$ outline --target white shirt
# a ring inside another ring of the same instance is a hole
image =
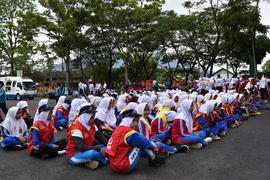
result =
[[[223,84],[224,82],[222,78],[217,78],[216,81],[216,87],[221,87],[219,86],[223,87]]]
[[[260,86],[258,87],[262,88],[266,88],[268,83],[269,81],[270,83],[270,79],[266,78],[268,79],[265,78],[262,78],[260,81]]]

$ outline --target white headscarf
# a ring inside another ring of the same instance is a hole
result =
[[[235,99],[236,98],[232,95],[230,95],[228,99],[228,104],[232,104]]]
[[[225,94],[223,96],[222,95],[220,99],[222,102],[222,104],[226,104],[228,100],[229,96]]]
[[[66,96],[60,96],[60,98],[59,98],[57,103],[53,110],[53,115],[56,115],[56,112],[58,108],[59,107],[64,103]]]
[[[80,105],[86,102],[88,102],[84,99],[80,99],[76,98],[72,100],[71,107],[69,114],[69,124],[73,122],[78,112],[77,110]]]
[[[163,106],[161,107],[166,107],[171,108],[175,106],[176,105],[174,101],[171,99],[167,99],[163,102]]]
[[[26,108],[24,107],[28,107],[28,105],[26,101],[21,101],[17,103],[17,107],[21,109]]]
[[[108,108],[111,100],[112,102],[113,98],[114,97],[105,97],[107,98],[103,98],[100,103],[96,110],[97,111],[96,114],[95,118],[96,118],[102,121],[107,123],[107,124],[111,126],[115,126],[116,122],[116,118],[114,113],[114,109],[113,108],[109,109]]]
[[[92,114],[88,113],[84,113],[80,115],[78,121],[89,131],[91,127],[90,125],[89,127],[88,121],[89,123],[90,117],[94,114],[90,113]]]
[[[50,111],[42,111],[38,116],[37,121],[41,121],[48,125],[49,123],[48,118],[48,114],[49,116]]]
[[[131,109],[135,110],[138,105],[138,104],[134,102],[129,102],[131,103],[128,103],[127,107],[129,108],[127,109]]]
[[[38,104],[38,106],[34,116],[33,125],[37,120],[38,122],[38,118],[39,112],[38,111],[39,107],[43,105],[48,104],[48,99],[41,99]]]
[[[130,127],[131,124],[134,118],[135,117],[126,117],[122,119],[122,121],[119,126],[123,126]]]
[[[91,99],[91,103],[94,107],[95,106],[96,109],[100,103],[102,99],[101,97],[94,97]]]
[[[2,127],[9,131],[9,135],[12,136],[18,137],[22,137],[25,131],[26,133],[27,129],[27,126],[25,122],[22,118],[18,119],[16,119],[16,115],[19,109],[18,107],[11,107],[8,111],[7,115],[6,115],[5,119],[1,124]]]
[[[125,102],[128,95],[128,94],[125,93],[125,94],[120,95],[117,101],[117,109],[118,111],[122,111],[124,107],[128,106],[127,105],[127,103]]]
[[[209,115],[213,110],[214,106],[216,102],[217,101],[211,100],[208,101],[200,107],[199,112],[201,112],[207,115]]]
[[[173,122],[175,118],[177,115],[178,114],[174,111],[164,111],[164,113],[166,117],[168,122]]]
[[[204,96],[200,95],[197,96],[197,101],[200,102],[202,102],[204,100]]]
[[[190,109],[193,103],[193,101],[189,99],[186,99],[182,102],[181,107],[181,112],[174,118],[176,119],[180,119],[185,121],[187,128],[188,132],[191,133],[193,132],[193,120],[192,116],[190,112]]]
[[[144,110],[147,104],[148,103],[141,103],[135,108],[137,109],[135,109],[137,113],[143,116],[144,114]]]

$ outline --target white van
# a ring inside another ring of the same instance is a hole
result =
[[[18,77],[12,76],[8,76],[6,77],[0,77],[0,81],[4,82],[4,86],[6,93],[6,98],[9,99],[15,99],[19,100],[23,98],[29,98],[31,101],[35,97],[37,92],[35,83],[34,83],[32,79],[25,77]]]

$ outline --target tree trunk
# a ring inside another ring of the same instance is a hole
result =
[[[112,56],[112,52],[110,51],[109,63],[108,78],[108,88],[111,88],[112,82],[111,83],[112,77],[112,69],[113,63]]]
[[[125,63],[125,85],[128,85],[128,70],[126,60]]]
[[[254,74],[252,75],[256,77],[257,75],[257,64],[256,60],[255,47],[255,37],[252,41],[254,42],[251,43],[252,47],[252,53],[253,59],[252,57],[253,65],[253,69],[254,67],[253,72]]]
[[[11,75],[14,76],[15,75],[14,68],[14,62],[11,62]]]
[[[82,62],[80,63],[81,75],[82,80],[83,82],[85,78],[84,75],[83,64],[82,66],[83,63]]]

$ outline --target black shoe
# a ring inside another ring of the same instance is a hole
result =
[[[153,160],[150,160],[149,158],[149,166],[152,167],[159,167],[163,165],[164,163],[165,165],[165,158],[155,156],[157,157]]]
[[[175,147],[177,150],[176,154],[177,153],[183,153],[188,151],[189,149],[190,148],[186,145],[183,145]]]

